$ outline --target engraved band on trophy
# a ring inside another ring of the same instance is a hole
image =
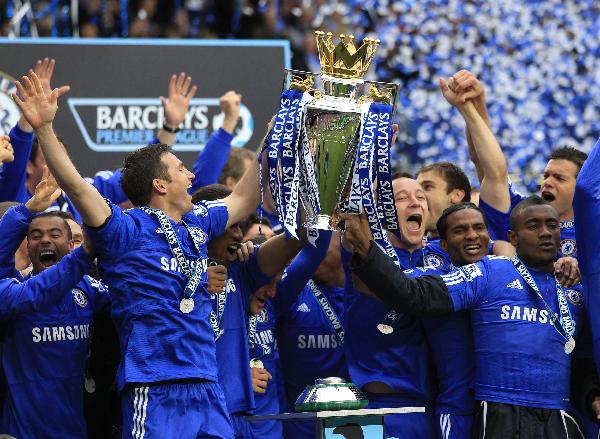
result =
[[[363,80],[379,44],[379,40],[365,38],[358,49],[354,43],[354,37],[341,35],[337,44],[333,43],[332,34],[316,31],[316,38],[322,74],[287,70],[284,85],[289,87],[283,91],[273,127],[265,143],[269,174],[269,185],[280,221],[288,234],[296,237],[299,223],[299,202],[306,212],[305,227],[333,230],[337,213],[341,212],[358,214],[364,212],[368,219],[374,239],[392,258],[396,256],[384,230],[399,234],[399,229],[391,184],[390,146],[391,142],[393,112],[398,94],[398,85]],[[322,83],[322,89],[314,88],[317,82]]]

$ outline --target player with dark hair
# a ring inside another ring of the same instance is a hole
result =
[[[506,240],[509,227],[510,210],[518,203],[523,200],[523,196],[514,191],[509,179],[506,160],[499,145],[495,140],[491,142],[470,142],[469,149],[472,160],[476,167],[481,185],[480,206],[485,213],[490,225],[491,238]],[[543,179],[540,189],[540,195],[554,207],[559,215],[561,238],[559,249],[559,255],[577,257],[577,249],[575,231],[575,221],[572,204],[577,176],[587,156],[584,152],[572,147],[566,146],[557,149],[551,153],[543,174]],[[460,111],[467,125],[468,139],[474,140],[471,136],[473,132],[472,128],[478,120],[484,119],[489,129],[483,86],[470,72],[462,70],[439,86],[447,100]]]
[[[231,195],[222,200],[193,204],[188,192],[194,176],[176,156],[163,147],[149,146],[134,154],[147,162],[147,169],[139,169],[129,160],[123,171],[123,181],[133,181],[129,176],[147,174],[143,188],[138,189],[124,183],[124,189],[141,207],[124,211],[114,204],[105,202],[99,193],[81,177],[54,135],[52,123],[57,110],[58,92],[45,93],[36,74],[32,73],[16,84],[19,96],[14,93],[13,98],[35,131],[50,168],[81,214],[98,251],[100,264],[111,291],[112,314],[120,340],[122,359],[117,375],[117,387],[121,391],[124,434],[149,438],[233,437],[232,431],[222,391],[219,386],[214,336],[208,317],[211,307],[210,294],[206,287],[207,242],[249,215],[259,203],[258,166],[251,166]]]
[[[0,304],[0,317],[2,329],[2,367],[6,390],[3,395],[0,431],[15,437],[36,437],[87,438],[87,431],[83,413],[84,376],[89,347],[90,328],[93,313],[107,308],[109,300],[108,291],[104,285],[85,274],[92,266],[92,259],[86,254],[92,252],[89,246],[71,251],[73,247],[71,230],[65,219],[55,212],[48,212],[35,216],[36,212],[45,211],[61,192],[47,172],[26,204],[10,208],[0,220],[0,228],[12,230],[10,234],[3,235],[0,247],[0,293],[3,298]],[[33,266],[33,272],[24,279],[15,268],[13,255],[26,233],[29,256]]]
[[[270,284],[274,276],[281,272],[304,245],[304,240],[287,240],[284,234],[273,237],[254,249],[251,242],[242,244],[243,237],[239,222],[228,227],[223,234],[209,241],[208,246],[208,256],[227,269],[227,282],[224,290],[213,297],[211,316],[211,324],[215,333],[220,385],[223,389],[228,410],[236,437],[242,438],[254,437],[252,431],[254,425],[245,421],[244,416],[253,412],[255,405],[248,345],[249,328],[244,324],[251,294],[265,285]],[[201,188],[194,194],[194,198],[202,199],[208,202],[226,198],[232,191],[224,185],[210,185]],[[275,292],[273,288],[267,291]],[[249,254],[245,254],[247,247]]]
[[[470,191],[471,185],[464,171],[453,163],[445,162],[438,162],[421,168],[418,172],[416,179],[419,184],[423,187],[429,203],[430,215],[430,220],[427,226],[427,231],[432,233],[434,237],[437,232],[435,228],[435,223],[445,208],[451,204],[470,201]]]
[[[418,314],[442,314],[470,308],[475,346],[475,397],[481,403],[475,419],[473,437],[486,438],[529,437],[562,438],[583,437],[577,424],[566,412],[569,408],[569,387],[571,356],[583,319],[583,293],[580,285],[565,289],[555,280],[555,262],[560,234],[558,214],[554,208],[536,195],[522,202],[512,214],[513,228],[508,235],[518,254],[513,258],[487,256],[479,262],[467,265],[442,276],[423,276],[415,280],[402,273],[383,252],[373,245],[365,218],[348,215],[341,216],[346,222],[345,238],[354,247],[353,272],[376,295],[399,312]]]

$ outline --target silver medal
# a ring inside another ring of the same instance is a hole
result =
[[[250,360],[250,368],[260,368],[264,369],[264,365],[260,359],[254,359],[254,358]]]
[[[187,314],[194,310],[194,300],[191,298],[185,298],[181,300],[180,305],[180,309],[182,313]]]
[[[568,355],[572,353],[575,347],[575,341],[573,337],[569,337],[569,338],[565,343],[564,348],[564,352]]]
[[[393,333],[394,329],[389,325],[381,323],[383,324],[377,324],[377,329],[382,333],[386,335]]]

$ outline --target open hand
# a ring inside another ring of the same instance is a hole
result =
[[[44,166],[42,179],[36,187],[33,195],[25,204],[26,208],[32,213],[43,212],[51,206],[61,194],[62,192],[55,179],[50,173],[47,166]]]
[[[194,85],[190,88],[192,78],[183,72],[178,76],[173,74],[170,79],[168,90],[168,99],[162,96],[160,98],[164,111],[165,123],[171,128],[177,128],[184,120],[191,100],[195,95],[198,87]]]
[[[57,103],[58,97],[68,91],[64,88],[52,90],[49,95],[44,92],[40,79],[34,72],[30,72],[27,76],[22,76],[22,84],[19,80],[15,83],[18,93],[13,93],[12,98],[19,107],[23,115],[31,126],[35,129],[51,124],[54,119],[58,107]]]
[[[42,60],[37,60],[36,64],[33,70],[36,74],[40,80],[45,94],[48,95],[52,92],[51,81],[54,70],[56,64],[55,59],[50,59],[46,57]],[[62,94],[70,90],[70,86],[66,85],[58,88],[61,94]]]

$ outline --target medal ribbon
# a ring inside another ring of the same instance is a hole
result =
[[[327,317],[332,328],[337,335],[340,345],[343,345],[344,343],[345,332],[339,318],[336,313],[334,309],[331,305],[325,294],[323,294],[317,286],[315,282],[311,279],[307,284],[313,293],[323,312]]]
[[[560,314],[558,325],[556,315],[552,310],[542,295],[535,281],[529,272],[526,267],[518,257],[514,256],[511,261],[523,279],[542,301],[551,318],[554,327],[561,336],[568,340],[572,338],[575,331],[575,327],[567,300],[563,291],[555,277],[556,291]]]
[[[175,231],[165,213],[162,210],[146,207],[139,208],[150,215],[155,217],[159,222],[164,235],[166,238],[172,254],[176,259],[184,274],[189,279],[184,290],[184,298],[191,299],[194,295],[201,282],[201,278],[203,271],[201,260],[199,258],[196,264],[195,270],[193,272],[188,261],[185,257],[181,243]],[[199,247],[194,235],[188,226],[183,222],[184,226],[192,238],[196,250],[200,253]]]
[[[260,343],[256,343],[256,329],[257,325],[258,315],[250,315],[248,321],[248,338],[249,344],[251,349],[257,345],[261,347],[262,352],[261,358],[270,354],[271,352],[271,348],[268,344]]]
[[[220,327],[227,301],[227,296],[229,292],[229,279],[227,276],[225,291],[217,294],[217,312],[211,309],[209,316],[209,320],[215,334],[215,341],[225,332]]]

